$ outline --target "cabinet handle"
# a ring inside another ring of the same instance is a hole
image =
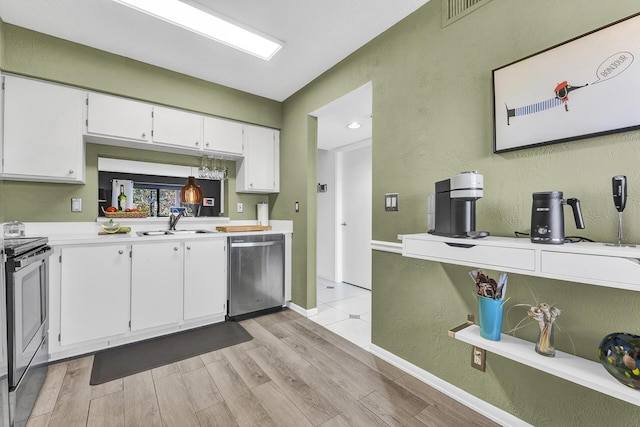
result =
[[[146,138],[146,132],[143,132],[142,134],[142,138]]]
[[[208,142],[205,143],[206,147],[209,147],[210,143]]]
[[[467,249],[475,247],[477,245],[469,244],[455,243],[445,242],[445,244],[452,247],[463,248]]]
[[[191,250],[191,247],[189,246],[186,247],[187,250]]]
[[[70,175],[74,174],[74,170],[73,169],[69,169],[69,174],[72,174]]]
[[[197,140],[195,143],[195,146],[199,146],[199,142]]]
[[[178,247],[174,247],[174,251],[178,251],[179,248]]]
[[[123,250],[119,250],[118,252],[121,256],[123,254]]]

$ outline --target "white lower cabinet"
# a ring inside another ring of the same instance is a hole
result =
[[[180,303],[182,299],[183,262],[183,247],[181,243],[175,242],[143,243],[132,245],[131,292],[131,330],[135,331],[149,328],[177,323],[182,319],[182,308]]]
[[[219,315],[223,316],[226,312],[226,296],[227,269],[226,238],[212,241],[197,241],[185,242],[184,273],[184,319],[188,320],[208,316]]]
[[[129,328],[130,257],[126,244],[88,247],[70,247],[61,249],[60,324],[60,345],[68,345],[126,333]]]

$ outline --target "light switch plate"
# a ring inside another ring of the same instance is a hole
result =
[[[243,203],[237,203],[237,213],[243,213],[244,209]]]
[[[399,198],[399,194],[397,193],[388,193],[386,194],[385,195],[385,211],[398,211]]]

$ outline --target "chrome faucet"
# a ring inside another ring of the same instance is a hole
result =
[[[186,214],[183,210],[176,215],[172,212],[169,218],[169,230],[175,230],[175,228],[180,218]]]

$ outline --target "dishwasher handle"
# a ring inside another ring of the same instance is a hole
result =
[[[261,247],[277,245],[282,245],[284,241],[269,241],[265,242],[235,242],[231,243],[231,247],[233,248],[238,247]]]

